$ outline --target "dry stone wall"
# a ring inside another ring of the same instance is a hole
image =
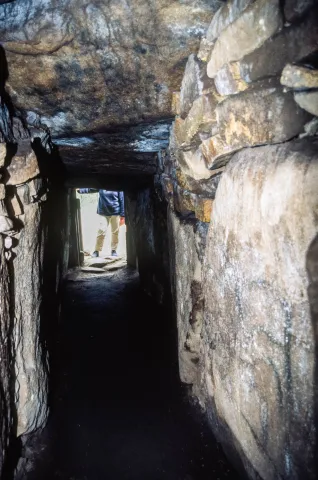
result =
[[[253,479],[317,479],[317,329],[318,139],[317,98],[318,12],[316,2],[296,0],[231,0],[222,6],[213,17],[198,53],[189,57],[180,92],[174,92],[173,107],[176,116],[171,133],[169,149],[163,157],[161,179],[168,208],[168,227],[172,292],[175,299],[178,329],[180,378],[192,387],[192,392],[205,410],[214,431],[238,469]]]

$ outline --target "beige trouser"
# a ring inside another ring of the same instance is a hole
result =
[[[95,251],[102,251],[103,247],[104,241],[109,223],[111,226],[111,230],[112,234],[111,241],[111,249],[116,251],[118,246],[119,240],[119,228],[120,216],[118,215],[108,216],[104,216],[100,215],[100,221],[96,239]]]

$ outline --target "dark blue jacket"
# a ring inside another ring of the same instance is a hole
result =
[[[100,190],[87,188],[88,189],[79,189],[80,194],[99,192],[99,198],[97,210],[97,214],[105,216],[119,215],[123,217],[125,216],[124,203],[124,197],[123,192],[117,192],[104,190]]]

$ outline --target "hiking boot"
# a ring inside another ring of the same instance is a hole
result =
[[[111,252],[111,256],[115,257],[119,256],[118,255],[116,251],[117,250],[112,250]]]
[[[99,257],[99,251],[94,251],[91,256],[92,257]]]

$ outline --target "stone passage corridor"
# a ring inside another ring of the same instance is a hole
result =
[[[204,425],[195,409],[190,407],[178,380],[175,339],[168,313],[161,309],[139,289],[139,277],[133,270],[125,269],[115,273],[84,276],[66,282],[63,304],[63,320],[59,338],[58,383],[51,416],[47,427],[42,436],[47,446],[42,455],[37,452],[35,470],[28,475],[28,480],[203,480],[239,478],[237,474],[231,470],[220,448]]]
[[[252,480],[318,480],[318,0],[0,0],[0,480],[214,480],[228,478]],[[124,193],[127,257],[127,269],[69,277],[69,269],[82,269],[85,256],[95,251],[96,228],[92,225],[92,247],[82,240],[84,205],[76,191],[81,188]],[[236,472],[229,469],[222,451]],[[157,305],[172,306],[170,312]]]

